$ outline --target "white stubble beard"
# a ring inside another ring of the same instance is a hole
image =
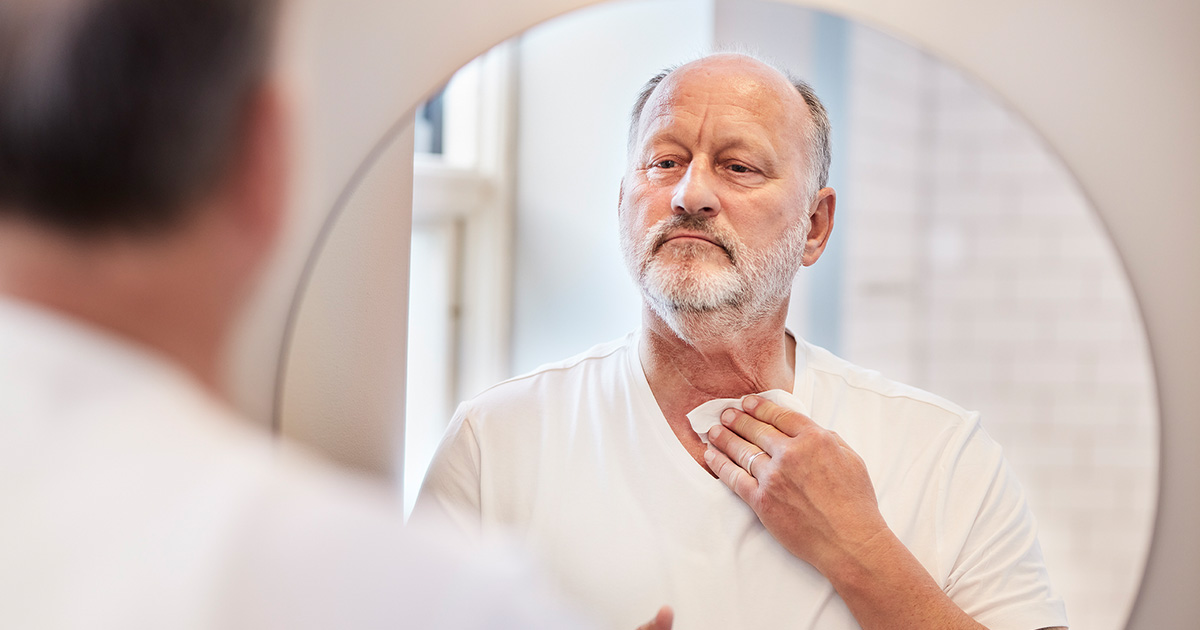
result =
[[[693,344],[711,338],[728,335],[733,331],[750,327],[776,311],[789,298],[792,282],[801,264],[809,228],[807,217],[788,227],[780,239],[763,251],[749,250],[734,232],[698,215],[674,215],[657,223],[640,239],[632,231],[632,222],[621,220],[621,246],[626,265],[650,307],[680,338]],[[714,245],[696,242],[672,243],[672,252],[665,252],[660,248],[666,235],[684,228],[704,233],[723,247],[728,259],[716,270],[700,257],[711,256]]]

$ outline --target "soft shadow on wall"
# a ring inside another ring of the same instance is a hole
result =
[[[489,62],[503,89],[471,70],[459,86],[461,130],[446,126],[446,142],[475,157],[449,162],[455,174],[475,173],[482,197],[438,221],[416,204],[413,253],[431,273],[413,279],[410,352],[410,375],[409,395],[406,498],[411,501],[433,447],[455,404],[485,384],[570,355],[636,327],[640,303],[621,263],[616,236],[616,193],[623,166],[628,108],[640,84],[659,69],[715,48],[756,50],[810,79],[831,107],[835,128],[834,182],[840,201],[833,241],[823,261],[797,278],[790,327],[853,361],[979,410],[1028,490],[1056,586],[1063,592],[1074,627],[1122,628],[1136,593],[1150,537],[1157,480],[1156,405],[1145,336],[1123,271],[1092,210],[1066,170],[1029,128],[979,85],[947,64],[875,30],[797,7],[753,0],[673,0],[605,5],[573,13],[531,30]],[[497,264],[508,270],[508,298],[486,306],[464,284],[473,273],[495,273]],[[491,222],[492,259],[472,258],[481,221]],[[487,376],[462,374],[477,356],[506,358]],[[419,166],[415,182],[418,200],[437,183]],[[498,319],[503,334],[481,337],[479,319]],[[484,154],[508,157],[507,165],[492,164]]]

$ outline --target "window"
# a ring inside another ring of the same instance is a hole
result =
[[[463,67],[416,115],[413,210],[404,473],[405,510],[410,512],[425,472],[458,400],[465,399],[508,375],[508,353],[511,303],[512,177],[510,162],[514,109],[513,52],[510,44],[503,44]]]

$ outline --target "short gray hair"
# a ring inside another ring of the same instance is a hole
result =
[[[809,176],[808,192],[810,196],[827,185],[832,154],[831,143],[831,126],[827,110],[810,85],[787,71],[751,55],[744,55],[761,62],[781,72],[796,89],[808,106],[810,122],[805,131],[805,140],[807,144]],[[628,140],[628,147],[631,151],[636,141],[641,118],[645,107],[657,86],[682,65],[678,64],[667,68],[649,79],[642,87],[636,99],[631,115]]]
[[[0,0],[0,215],[13,215],[80,235],[161,230],[181,223],[194,201],[210,192],[230,169],[244,129],[251,96],[267,78],[280,0]]]

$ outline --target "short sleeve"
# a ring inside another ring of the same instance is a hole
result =
[[[448,521],[455,525],[466,535],[477,538],[482,532],[480,469],[480,448],[473,426],[468,417],[468,403],[459,406],[435,455],[423,481],[411,518],[412,523],[429,524]]]
[[[1067,625],[1064,602],[1053,592],[1036,533],[1036,526],[1022,488],[1003,456],[1001,449],[975,420],[967,429],[962,440],[947,455],[942,488],[943,526],[939,536],[943,551],[950,563],[950,571],[943,587],[952,600],[974,619],[992,630],[1030,630]]]

